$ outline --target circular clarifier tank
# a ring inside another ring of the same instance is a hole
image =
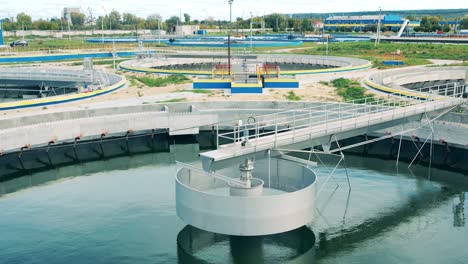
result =
[[[181,167],[176,174],[176,201],[177,215],[186,223],[197,228],[211,232],[229,235],[244,236],[252,236],[276,234],[293,230],[312,222],[314,215],[315,204],[316,174],[310,169],[300,164],[280,159],[266,159],[255,162],[250,185],[246,187],[232,187],[240,183],[245,176],[236,165],[216,172],[226,178],[216,177],[212,174],[190,167]]]
[[[298,55],[268,54],[249,54],[251,55],[233,56],[231,62],[234,67],[238,66],[247,65],[254,70],[256,66],[260,67],[264,65],[274,66],[275,69],[279,69],[281,75],[295,75],[339,72],[365,69],[371,66],[370,62],[362,59],[327,56]],[[122,70],[141,72],[147,73],[170,74],[203,75],[212,76],[216,67],[226,65],[227,61],[227,56],[223,53],[207,53],[200,52],[200,54],[167,54],[154,57],[122,62],[119,66]],[[270,73],[275,74],[276,72]]]

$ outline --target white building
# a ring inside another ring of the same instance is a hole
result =
[[[175,34],[178,35],[188,35],[197,34],[197,32],[200,28],[200,26],[198,25],[180,25],[175,27]]]

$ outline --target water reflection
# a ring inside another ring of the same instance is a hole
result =
[[[459,201],[458,204],[454,205],[453,209],[454,219],[453,223],[454,227],[464,227],[465,225],[464,205],[465,197],[465,192],[461,192],[458,196]]]
[[[375,263],[377,259],[382,263],[465,263],[468,256],[465,249],[468,237],[464,204],[468,187],[468,178],[463,174],[434,169],[429,181],[426,167],[415,166],[411,174],[403,163],[397,174],[394,161],[387,161],[366,157],[346,155],[353,189],[349,193],[344,172],[339,170],[334,180],[342,187],[330,184],[316,204],[320,210],[311,226],[278,235],[259,237],[233,237],[215,234],[184,226],[175,215],[173,176],[175,171],[175,160],[190,162],[198,160],[199,144],[179,144],[165,148],[165,152],[127,155],[115,157],[106,155],[125,152],[129,149],[122,143],[117,146],[104,146],[105,159],[98,158],[100,152],[97,147],[96,161],[81,159],[78,163],[64,166],[58,165],[51,169],[16,178],[0,178],[0,196],[41,185],[48,185],[16,195],[0,197],[0,234],[0,259],[5,260],[9,253],[13,263],[25,262],[22,257],[45,263],[54,258],[57,263],[75,262],[104,263],[124,262],[129,263],[266,263]],[[65,152],[74,157],[73,152],[57,150],[51,156],[53,163],[70,161],[57,154]],[[151,150],[147,140],[141,146],[131,145],[129,150]],[[57,181],[61,179],[80,176],[95,176],[78,178],[71,181]],[[27,166],[35,164],[36,159],[25,160]],[[78,149],[80,159],[85,149]]]
[[[77,161],[70,164],[54,166],[31,173],[27,170],[19,170],[18,173],[2,176],[0,171],[0,196],[20,191],[27,188],[47,184],[61,179],[91,175],[105,171],[125,170],[129,170],[149,165],[159,164],[160,165],[167,165],[174,164],[176,160],[186,162],[195,162],[198,158],[199,148],[199,144],[189,143],[191,144],[179,144],[176,146],[168,146],[167,151],[152,152],[144,154],[139,154],[123,155],[118,151],[111,152],[108,145],[106,148],[108,154],[102,157],[87,158],[88,161]],[[30,163],[39,159],[40,152],[30,159],[25,161]],[[2,160],[0,168],[9,166],[8,160]],[[85,147],[92,149],[96,147],[91,144]],[[53,159],[54,164],[58,164],[57,159]],[[73,149],[67,149],[68,153]],[[61,154],[60,158],[65,157]]]
[[[247,237],[231,236],[213,233],[190,226],[186,226],[177,236],[179,263],[183,264],[188,263],[241,263],[245,264],[254,263],[314,263],[315,255],[315,247],[314,249],[315,238],[314,233],[307,227],[302,227],[295,230],[279,234],[265,236]]]

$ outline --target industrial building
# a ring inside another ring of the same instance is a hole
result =
[[[379,15],[370,15],[366,16],[333,16],[326,18],[324,28],[326,31],[331,30],[335,31],[343,28],[347,29],[351,29],[353,31],[366,31],[375,30],[378,25],[379,21]],[[382,14],[380,17],[382,30],[384,31],[389,30],[398,30],[405,23],[406,19],[398,15],[386,15]],[[409,21],[407,26],[410,28],[420,26],[420,21]]]
[[[441,21],[438,23],[442,26],[448,25],[452,30],[455,29],[459,29],[459,26],[460,22],[458,21]]]

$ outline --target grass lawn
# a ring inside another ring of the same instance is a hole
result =
[[[185,76],[181,75],[169,75],[171,76],[160,78],[154,78],[147,76],[138,76],[132,77],[130,78],[138,81],[144,84],[149,87],[161,87],[166,86],[172,84],[181,84],[190,82],[190,79]]]
[[[438,44],[395,43],[382,43],[377,47],[375,47],[373,42],[350,42],[346,43],[329,43],[329,56],[336,56],[357,57],[371,61],[377,67],[383,67],[382,62],[384,60],[392,60],[394,55],[390,55],[399,49],[404,56],[403,60],[407,66],[429,64],[429,59],[465,60],[468,59],[468,45]],[[321,44],[316,44],[309,47],[311,48],[294,50],[292,52],[297,54],[320,55],[324,55],[326,50],[326,46]]]

